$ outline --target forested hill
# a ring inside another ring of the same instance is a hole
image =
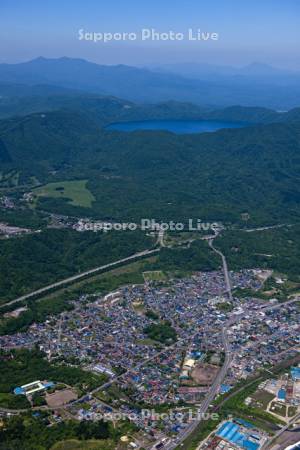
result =
[[[87,179],[89,188],[95,197],[92,209],[80,210],[65,201],[49,201],[45,198],[40,206],[60,212],[84,213],[89,215],[128,219],[144,217],[161,217],[166,218],[199,217],[234,220],[246,211],[266,221],[294,219],[299,216],[300,185],[299,181],[300,165],[300,124],[295,122],[254,126],[247,128],[192,135],[177,135],[167,132],[142,132],[124,133],[104,131],[84,114],[62,111],[31,115],[24,118],[4,120],[0,122],[0,149],[2,157],[1,169],[5,171],[14,168],[18,170],[20,179],[23,183],[31,176],[37,177],[40,182],[74,179]]]
[[[289,111],[285,112],[281,112],[275,111],[271,109],[260,107],[245,107],[237,105],[222,109],[220,109],[206,112],[204,115],[205,118],[213,120],[238,121],[242,122],[259,123],[272,123],[283,122],[300,121],[300,108],[294,108]]]
[[[110,96],[103,96],[91,93],[85,93],[79,90],[74,90],[46,85],[29,86],[18,84],[0,83],[0,119],[21,116],[25,116],[35,113],[55,112],[62,109],[86,114],[91,120],[96,121],[100,126],[104,126],[112,122],[121,121],[157,119],[183,119],[235,121],[241,122],[260,123],[286,122],[300,120],[300,108],[295,108],[285,112],[280,112],[264,107],[249,107],[237,105],[221,109],[195,104],[190,102],[168,101],[157,103],[134,103],[128,100]]]
[[[0,138],[2,143],[2,147],[14,166],[25,169],[29,168],[34,171],[39,164],[46,164],[46,166],[54,168],[58,165],[72,161],[80,151],[81,156],[95,150],[100,134],[100,127],[88,117],[86,115],[74,112],[59,111],[55,112],[33,114],[25,117],[5,120],[0,121]]]
[[[1,139],[0,140],[0,163],[10,163],[11,161],[10,155],[8,153],[5,145]]]

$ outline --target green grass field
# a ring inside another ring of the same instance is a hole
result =
[[[145,281],[163,281],[167,280],[167,278],[165,274],[162,271],[158,270],[156,271],[149,271],[143,272],[143,276]]]
[[[266,410],[268,405],[275,397],[274,395],[270,393],[263,390],[257,390],[251,397],[260,404],[264,410]]]
[[[115,448],[115,444],[110,440],[100,441],[102,440],[92,440],[80,441],[76,439],[71,439],[69,440],[63,441],[56,443],[53,447],[52,445],[51,450],[112,450]]]
[[[69,199],[71,204],[74,206],[78,206],[90,208],[95,198],[92,193],[88,190],[86,186],[88,180],[77,180],[73,181],[66,181],[51,183],[45,185],[38,188],[33,191],[37,198],[42,197]]]
[[[279,415],[283,417],[286,417],[286,405],[284,405],[280,403],[276,402],[272,402],[270,410],[270,412],[274,412],[272,413]]]
[[[12,393],[0,392],[0,407],[12,409],[25,409],[30,407],[31,406],[26,397],[24,396],[17,396]]]
[[[297,407],[293,406],[289,406],[288,409],[288,417],[292,417],[297,413],[298,409]]]

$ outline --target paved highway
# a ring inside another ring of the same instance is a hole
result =
[[[223,270],[226,284],[226,288],[229,299],[231,301],[233,300],[232,293],[231,283],[226,259],[223,253],[219,250],[214,247],[213,242],[213,238],[208,240],[208,243],[211,249],[221,257],[223,265]]]
[[[222,341],[225,354],[225,360],[221,369],[218,373],[203,402],[198,410],[199,418],[190,423],[177,438],[175,441],[169,443],[164,446],[164,450],[172,450],[179,446],[197,427],[203,419],[202,418],[208,409],[210,404],[214,399],[226,375],[232,361],[233,356],[227,334],[227,330],[235,321],[239,319],[239,316],[234,316],[228,320],[222,329]],[[229,300],[233,300],[229,275],[226,259],[222,252],[213,246],[213,239],[218,236],[217,232],[214,237],[211,237],[208,241],[209,246],[220,256],[222,260],[224,276],[226,284],[226,290]]]
[[[265,443],[261,449],[261,450],[265,450],[270,449],[270,447],[274,442],[275,444],[276,439],[288,429],[289,427],[300,419],[300,413],[295,416],[283,427],[270,439]]]
[[[115,261],[111,263],[94,268],[70,277],[51,284],[27,294],[17,298],[11,301],[1,305],[1,307],[8,306],[15,304],[47,292],[55,288],[61,287],[69,284],[96,273],[130,261],[136,259],[153,254],[160,251],[160,248],[154,248],[156,249],[147,250],[140,252],[119,260]]]

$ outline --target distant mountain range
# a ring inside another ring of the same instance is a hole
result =
[[[262,80],[267,77],[269,79],[271,78],[272,82],[277,81],[278,82],[288,79],[290,82],[299,80],[300,72],[298,72],[276,68],[267,64],[256,62],[250,64],[242,67],[237,67],[222,65],[224,66],[201,63],[195,63],[162,64],[158,65],[154,64],[147,66],[150,69],[158,72],[167,73],[174,73],[188,78],[199,79],[208,79],[208,77],[220,78],[223,77],[233,77],[242,81],[248,78],[258,78]]]
[[[300,121],[300,108],[294,108],[286,112],[279,112],[269,108],[259,107],[232,106],[223,108],[214,108],[204,107],[190,102],[168,101],[156,103],[137,103],[112,96],[104,96],[66,88],[47,85],[35,85],[31,86],[18,84],[0,83],[0,119],[16,116],[24,116],[34,113],[64,110],[83,113],[102,128],[112,122],[121,121],[159,119],[177,119],[214,120],[248,122],[257,124],[263,123]]]
[[[153,103],[170,101],[191,102],[196,103],[202,107],[222,107],[238,104],[246,106],[258,106],[285,110],[298,106],[300,102],[300,75],[296,73],[291,73],[265,65],[256,63],[241,69],[225,68],[203,65],[192,64],[145,68],[140,68],[123,65],[109,66],[96,64],[80,59],[63,58],[55,59],[48,59],[41,57],[28,62],[17,64],[0,64],[0,94],[4,99],[8,96],[19,96],[27,90],[27,96],[31,88],[33,96],[38,93],[37,85],[47,85],[50,92],[61,88],[69,90],[77,90],[91,93],[118,97],[141,103]]]

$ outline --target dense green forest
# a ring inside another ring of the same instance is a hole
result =
[[[99,421],[95,422],[89,421],[76,422],[74,421],[62,422],[49,427],[50,422],[45,412],[35,417],[28,415],[17,416],[5,421],[5,426],[0,431],[0,450],[48,450],[57,442],[70,439],[78,439],[83,442],[90,439],[102,440],[105,444],[105,440],[117,437],[119,433],[110,426],[107,422]],[[108,441],[108,448],[111,448],[111,441]]]
[[[177,338],[177,334],[175,329],[172,327],[170,322],[166,321],[164,322],[151,324],[144,329],[144,333],[151,339],[168,345],[175,342]]]
[[[45,412],[41,412],[37,414],[23,414],[4,421],[4,425],[0,430],[0,450],[28,450],[71,449],[76,449],[80,450],[84,449],[113,450],[120,441],[120,437],[129,433],[133,433],[136,429],[135,425],[126,420],[119,422],[117,426],[113,426],[111,423],[100,420],[96,422],[88,421],[77,422],[73,420],[65,421],[58,423],[53,423],[49,414]]]
[[[299,171],[300,129],[299,122],[274,123],[233,130],[221,130],[217,132],[192,135],[177,135],[161,131],[143,131],[127,133],[105,131],[86,114],[67,111],[59,111],[0,121],[0,154],[1,168],[4,173],[13,168],[19,171],[19,183],[25,185],[35,176],[41,182],[88,179],[87,187],[95,198],[91,209],[72,205],[68,199],[44,197],[40,198],[37,207],[46,210],[58,213],[128,221],[150,218],[173,220],[183,220],[189,218],[199,218],[203,220],[239,221],[242,213],[248,212],[252,223],[268,224],[286,219],[296,221],[299,217]]]
[[[215,245],[222,250],[226,256],[230,269],[237,270],[244,268],[259,268],[272,269],[279,273],[288,275],[289,279],[296,282],[300,282],[299,264],[300,252],[300,227],[298,223],[294,225],[265,230],[249,232],[243,231],[227,231],[220,237],[216,240]]]
[[[45,226],[47,222],[45,218],[39,211],[31,209],[19,208],[21,209],[0,209],[0,222],[7,223],[12,226],[17,226],[22,228],[24,227],[30,229],[39,229]]]
[[[45,354],[38,349],[32,350],[21,349],[23,350],[13,350],[8,352],[1,350],[0,355],[0,368],[1,372],[0,389],[0,402],[1,400],[1,394],[12,394],[14,388],[36,380],[50,380],[54,382],[61,382],[69,385],[78,387],[79,389],[90,390],[102,384],[107,378],[103,375],[96,375],[76,367],[72,367],[65,365],[54,365],[49,363],[45,358]],[[5,406],[2,401],[1,404],[4,408]]]
[[[175,272],[179,272],[183,273],[197,271],[205,271],[216,270],[221,267],[222,263],[220,257],[213,252],[205,241],[195,240],[189,247],[167,248],[162,248],[158,256],[157,262],[151,266],[153,270],[159,269],[164,271]]]
[[[96,267],[131,255],[146,248],[151,248],[155,241],[140,231],[119,231],[103,233],[86,232],[82,233],[71,230],[62,230],[48,229],[41,233],[28,235],[24,237],[5,240],[0,240],[0,302],[4,303],[9,300],[48,284],[56,280],[60,280],[90,268]]]

